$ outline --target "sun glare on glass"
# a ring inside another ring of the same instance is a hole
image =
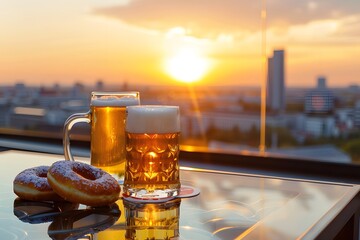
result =
[[[165,70],[169,75],[177,80],[190,83],[199,80],[205,75],[208,70],[209,66],[209,61],[204,57],[195,51],[190,49],[181,49],[174,55],[166,60],[165,65]]]

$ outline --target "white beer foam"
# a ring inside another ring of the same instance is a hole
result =
[[[125,97],[127,96],[119,98],[114,97],[110,97],[94,99],[91,102],[91,106],[128,106],[139,105],[140,103],[139,99],[132,97]]]
[[[146,105],[140,106],[131,106],[127,107],[126,131],[132,133],[169,133],[180,132],[180,114],[178,106]]]

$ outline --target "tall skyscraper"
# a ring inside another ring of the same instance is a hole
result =
[[[268,106],[271,111],[276,113],[280,113],[285,111],[286,104],[285,95],[285,78],[284,55],[284,50],[274,50],[273,56],[268,59],[268,77],[267,98],[267,102]]]

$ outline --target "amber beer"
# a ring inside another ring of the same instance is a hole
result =
[[[132,98],[131,99],[125,98],[113,99],[95,99],[91,101],[91,164],[101,168],[118,178],[124,178],[126,153],[125,148],[125,130],[126,106],[139,104],[138,99]]]
[[[139,198],[161,198],[179,195],[180,186],[179,165],[178,159],[179,157],[179,142],[180,126],[179,107],[175,106],[151,106],[131,106],[127,108],[126,133],[126,160],[124,186],[124,194]]]
[[[176,199],[165,203],[155,204],[142,204],[124,201],[125,214],[126,218],[126,227],[125,240],[131,240],[164,239],[174,239],[174,240],[179,238],[179,220],[181,199]]]
[[[101,168],[113,175],[117,179],[121,182],[124,176],[126,155],[125,146],[125,131],[126,109],[127,106],[136,105],[140,105],[139,92],[93,92],[91,96],[90,109],[88,113],[80,114],[75,114],[69,117],[65,124],[64,133],[64,146],[65,158],[67,159],[74,160],[70,152],[69,132],[74,124],[80,122],[89,122],[91,126],[91,164]]]

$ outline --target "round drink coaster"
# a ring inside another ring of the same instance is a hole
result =
[[[176,198],[189,198],[194,197],[200,194],[200,189],[190,186],[181,186],[180,190],[180,194],[176,196],[174,197]]]
[[[181,198],[189,198],[194,197],[200,194],[200,190],[197,188],[190,186],[181,186],[179,195],[170,197],[162,198],[139,198],[128,196],[123,194],[122,196],[123,200],[128,201],[139,203],[162,203],[167,202],[174,199]]]

